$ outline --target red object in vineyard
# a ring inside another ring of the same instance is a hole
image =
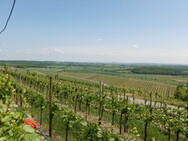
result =
[[[32,127],[34,129],[38,128],[38,124],[33,121],[30,119],[25,119],[24,122],[24,124],[28,125]]]

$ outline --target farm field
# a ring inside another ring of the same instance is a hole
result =
[[[66,77],[75,78],[85,80],[90,80],[97,83],[97,82],[102,81],[108,85],[113,85],[121,87],[136,89],[148,90],[150,92],[157,92],[163,95],[165,95],[168,93],[171,95],[173,95],[176,88],[176,86],[171,84],[169,84],[166,82],[162,82],[162,80],[166,78],[170,80],[168,81],[171,82],[173,78],[174,79],[178,79],[178,76],[177,78],[172,76],[172,79],[171,76],[159,76],[160,81],[161,82],[149,80],[152,78],[153,80],[158,76],[154,76],[150,75],[146,76],[151,78],[148,80],[139,79],[138,77],[143,78],[143,75],[135,75],[135,78],[131,77],[129,77],[130,75],[127,76],[127,78],[118,76],[113,76],[101,74],[91,73],[85,73],[67,72],[62,72],[58,69],[40,69],[34,68],[36,69],[31,69],[53,75],[56,75],[58,71],[59,76]],[[186,82],[186,80],[184,77],[184,81]],[[171,79],[168,78],[170,77]],[[132,74],[131,76],[133,76]]]
[[[167,103],[171,105],[184,105],[187,103],[180,101],[175,100],[173,97],[177,85],[173,85],[166,82],[172,82],[173,79],[185,79],[182,83],[185,84],[186,77],[178,76],[163,75],[159,75],[158,79],[162,79],[161,78],[165,80],[165,78],[168,80],[169,78],[169,81],[163,81],[159,82],[160,81],[154,81],[154,78],[151,77],[157,77],[157,75],[146,75],[146,77],[150,77],[150,79],[145,80],[137,78],[139,77],[143,78],[145,76],[141,74],[126,74],[128,75],[135,76],[134,78],[132,77],[126,77],[128,78],[118,76],[114,76],[109,74],[93,73],[87,72],[89,73],[73,72],[65,72],[58,68],[27,68],[29,69],[37,72],[46,73],[46,74],[55,76],[58,73],[59,78],[62,78],[71,80],[75,81],[76,80],[84,82],[87,82],[95,84],[99,84],[99,80],[100,81],[104,82],[107,86],[112,86],[110,85],[117,86],[123,88],[143,91],[145,93],[151,93],[149,92],[155,93],[153,94],[157,93],[161,96],[164,96],[164,98],[169,98],[170,96],[170,99],[168,99]],[[138,103],[140,100],[149,99],[149,98],[148,94],[146,96],[142,94],[135,94],[135,98],[137,98]],[[156,101],[160,101],[159,99],[153,98]],[[133,97],[131,93],[130,95],[128,96]],[[87,69],[83,70],[86,71]],[[82,69],[82,67],[79,68]]]
[[[169,92],[171,94],[173,94],[175,90],[176,87],[175,86],[161,83],[150,82],[141,80],[131,79],[118,77],[110,76],[98,75],[94,75],[96,76],[92,76],[89,78],[87,79],[98,81],[102,80],[105,83],[112,85],[114,85],[127,88],[135,89],[148,90],[150,92],[157,92],[163,95],[164,95]]]
[[[164,75],[160,75],[136,74],[131,73],[129,67],[127,68],[125,67],[124,69],[120,68],[117,69],[115,66],[111,66],[111,68],[105,68],[105,65],[104,68],[90,67],[81,67],[83,66],[77,67],[72,67],[74,66],[66,68],[64,66],[63,69],[56,67],[58,68],[28,68],[34,70],[38,70],[46,73],[53,72],[57,72],[62,73],[66,75],[69,75],[77,77],[82,77],[87,76],[91,74],[100,74],[105,75],[116,76],[124,78],[135,79],[152,82],[156,82],[173,85],[183,84],[187,82],[188,80],[188,76],[180,76]],[[125,72],[121,72],[115,70],[120,70],[118,69],[124,70],[129,69]],[[107,70],[109,71],[106,71]]]

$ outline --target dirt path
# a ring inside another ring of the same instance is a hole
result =
[[[132,104],[134,102],[137,104],[143,104],[144,105],[145,104],[145,100],[141,99],[135,99],[135,102],[131,96],[130,98],[129,96],[129,100]],[[152,102],[152,106],[158,106],[158,107],[162,106],[160,102]],[[167,106],[166,104],[167,108],[177,109],[179,108],[176,106],[167,104]],[[146,105],[149,105],[150,103],[150,101],[146,101]],[[186,108],[180,107],[179,109],[183,110],[184,109]]]
[[[97,74],[87,74],[89,75],[86,75],[83,77],[80,78],[87,79],[88,79],[95,76]]]

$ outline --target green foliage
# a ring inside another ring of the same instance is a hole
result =
[[[64,125],[68,125],[69,128],[72,128],[73,125],[76,124],[81,121],[81,118],[78,116],[73,112],[67,109],[63,109],[63,113],[61,117],[62,118],[62,122],[66,124]]]
[[[79,140],[81,141],[85,140],[83,141],[100,141],[102,138],[102,129],[96,124],[92,123],[88,123],[87,125],[82,128],[82,131],[80,135]]]
[[[188,99],[188,87],[187,89],[182,85],[178,85],[175,91],[174,96],[175,98],[183,101],[187,101]]]
[[[36,98],[35,107],[41,107],[43,110],[47,104],[47,102],[42,95],[37,95]]]
[[[81,141],[85,140],[83,141],[125,141],[117,134],[116,134],[112,131],[103,131],[100,126],[94,123],[89,123],[89,122],[83,126],[81,133],[79,137],[79,140]]]
[[[56,112],[60,110],[61,108],[58,100],[57,99],[53,99],[55,100],[52,102],[52,108],[51,106],[52,112],[53,116],[55,113]]]
[[[143,74],[150,74],[165,75],[186,75],[186,74],[185,72],[170,68],[166,67],[158,67],[150,66],[152,67],[145,66],[143,67],[136,67],[132,69],[132,73]]]
[[[132,128],[129,132],[129,135],[134,139],[131,139],[135,141],[139,140],[140,135],[136,127]]]
[[[123,139],[118,135],[116,134],[112,131],[106,131],[108,132],[103,132],[103,141],[124,141],[124,139]]]
[[[10,80],[10,76],[7,74],[5,75],[0,75],[0,100],[4,101],[2,102],[4,103],[9,99],[12,94],[15,94],[15,90],[12,86],[9,80]]]
[[[11,100],[11,95],[15,93],[15,91],[9,78],[8,75],[2,76],[4,75],[0,75],[0,87],[2,88],[0,92],[1,97],[0,102],[0,141],[9,141],[7,140],[14,141],[39,141],[38,135],[36,134],[32,128],[27,125],[23,125],[25,117],[21,112],[17,112],[16,109],[17,105]]]
[[[38,136],[31,127],[27,125],[23,125],[25,117],[22,113],[14,111],[10,111],[9,109],[13,107],[0,106],[0,140],[3,141],[11,140],[12,141],[37,141],[39,140]]]

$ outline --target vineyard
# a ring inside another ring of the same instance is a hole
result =
[[[157,92],[163,95],[164,97],[168,92],[171,96],[174,92],[176,87],[172,85],[170,85],[159,83],[145,81],[132,79],[119,78],[111,76],[107,76],[95,75],[97,76],[92,76],[92,77],[88,79],[97,81],[101,80],[105,81],[103,82],[105,83],[113,85],[117,85],[123,87],[134,89],[141,89],[146,90],[146,89],[150,92]]]
[[[97,83],[100,81],[102,81],[106,84],[111,85],[128,88],[133,89],[137,89],[146,90],[150,92],[157,92],[164,96],[171,95],[173,95],[175,91],[176,87],[175,85],[166,84],[161,82],[156,82],[143,80],[130,78],[126,78],[113,76],[97,74],[87,73],[75,73],[59,72],[59,76],[65,77],[71,79],[75,79],[86,81]],[[56,75],[56,71],[60,71],[61,70],[55,69],[56,70],[50,69],[36,69],[36,70],[53,75]]]
[[[3,141],[8,141],[8,140],[12,141],[16,141],[20,140],[25,141],[36,141],[45,140],[41,138],[39,138],[39,135],[35,133],[34,129],[33,129],[28,126],[23,124],[25,118],[26,118],[24,114],[19,110],[18,106],[12,99],[16,94],[16,92],[14,87],[14,83],[12,83],[12,78],[8,75],[4,75],[0,74],[0,140]]]
[[[102,82],[95,84],[76,80],[64,79],[58,76],[54,78],[38,74],[37,73],[28,71],[20,73],[15,70],[5,67],[2,71],[2,75],[7,76],[7,83],[11,82],[12,89],[9,89],[5,83],[5,87],[1,86],[5,91],[15,91],[11,96],[20,109],[28,113],[39,122],[40,126],[46,130],[46,133],[50,140],[91,141],[115,141],[138,140],[155,140],[159,141],[164,140],[177,140],[186,141],[188,136],[188,109],[187,105],[179,109],[167,108],[166,95],[161,95],[156,93],[148,92],[136,89],[121,88],[113,86],[107,86]],[[130,92],[133,97],[140,94],[147,95],[149,104],[142,104],[130,103],[129,98]],[[157,97],[161,104],[160,107],[152,104],[154,98]],[[1,91],[1,101],[4,102],[5,95]],[[11,139],[11,133],[7,136]],[[24,116],[22,116],[21,124],[23,120]],[[0,81],[4,81],[2,77]],[[0,117],[4,114],[0,113]],[[3,133],[1,136],[4,137]]]

